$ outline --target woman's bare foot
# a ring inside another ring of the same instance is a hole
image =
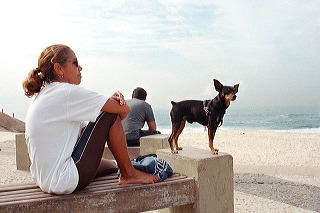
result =
[[[156,182],[159,181],[160,177],[157,175],[153,175],[143,172],[140,171],[136,169],[134,169],[130,174],[126,176],[120,175],[119,182],[121,184],[151,184]]]

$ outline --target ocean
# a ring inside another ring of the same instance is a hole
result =
[[[294,108],[247,108],[236,109],[230,108],[228,109],[225,115],[223,124],[220,129],[251,130],[263,130],[282,131],[289,132],[312,133],[320,133],[320,107]],[[170,109],[155,109],[154,112],[158,129],[165,134],[171,133]],[[184,131],[189,132],[204,132],[204,127],[196,123],[191,124],[187,123]]]

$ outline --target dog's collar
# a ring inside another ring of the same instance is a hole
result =
[[[203,108],[205,112],[208,122],[208,128],[211,124],[209,117],[213,115],[218,115],[218,116],[220,120],[218,126],[218,127],[222,126],[223,122],[223,117],[226,112],[226,110],[225,110],[221,112],[216,112],[212,113],[210,110],[210,106],[213,102],[214,99],[210,99],[212,100],[204,100],[203,103]]]
[[[209,100],[204,100],[203,103],[203,108],[207,117],[211,114],[210,108],[209,108],[213,101],[213,99]]]

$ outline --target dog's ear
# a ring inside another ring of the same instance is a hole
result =
[[[213,78],[215,88],[217,92],[218,90],[219,94],[222,90],[223,86],[218,80],[214,79]]]
[[[239,84],[235,84],[237,85],[234,85],[235,93],[237,93],[238,92]]]

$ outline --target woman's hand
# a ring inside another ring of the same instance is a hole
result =
[[[123,96],[122,97],[117,95],[118,96],[114,96],[110,97],[104,105],[102,109],[102,111],[111,113],[118,114],[121,120],[123,120],[131,110],[129,106],[126,104],[125,103]],[[123,99],[122,105],[121,106],[120,100]]]
[[[126,104],[124,97],[120,91],[116,91],[112,96],[111,98],[117,101],[118,101],[121,106]]]

